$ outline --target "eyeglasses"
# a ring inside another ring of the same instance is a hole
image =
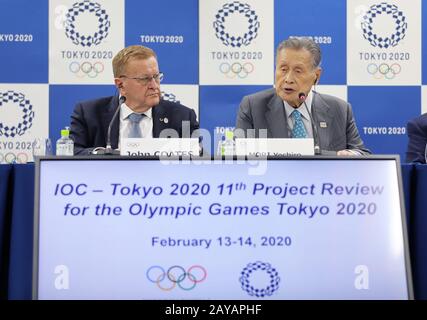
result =
[[[149,84],[153,79],[156,83],[160,83],[163,79],[164,75],[162,72],[159,72],[159,73],[152,76],[140,77],[129,77],[125,75],[122,75],[118,77],[120,78],[124,78],[136,80],[140,83],[145,86]]]

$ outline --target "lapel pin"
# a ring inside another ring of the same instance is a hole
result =
[[[325,122],[320,122],[319,124],[321,128],[327,128],[327,123]]]

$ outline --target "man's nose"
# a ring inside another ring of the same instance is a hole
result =
[[[285,83],[293,83],[294,81],[293,75],[292,71],[290,71],[284,75],[284,79]]]
[[[151,77],[148,83],[148,87],[151,88],[158,88],[160,85],[158,81],[156,81],[154,77]]]

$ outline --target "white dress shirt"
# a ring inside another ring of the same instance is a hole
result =
[[[125,104],[127,103],[123,103],[120,108],[121,108],[120,113],[120,122],[119,145],[120,149],[120,138],[127,138],[129,134],[130,126],[130,121],[128,117],[131,114],[135,112]],[[142,138],[153,138],[152,132],[153,128],[152,110],[151,108],[142,114],[146,115],[143,117],[139,123],[140,128],[142,136]]]

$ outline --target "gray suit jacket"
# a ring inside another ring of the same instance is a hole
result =
[[[352,112],[350,104],[338,98],[328,95],[317,93],[313,91],[312,114],[313,121],[317,128],[318,134],[318,142],[323,154],[336,154],[337,151],[347,149],[355,150],[362,154],[369,154],[371,153],[364,145],[359,135]],[[250,95],[244,97],[240,105],[239,111],[236,122],[236,129],[244,129],[242,130],[236,130],[236,137],[259,137],[259,129],[267,129],[267,138],[289,138],[289,132],[283,103],[282,99],[278,96],[273,88]]]

